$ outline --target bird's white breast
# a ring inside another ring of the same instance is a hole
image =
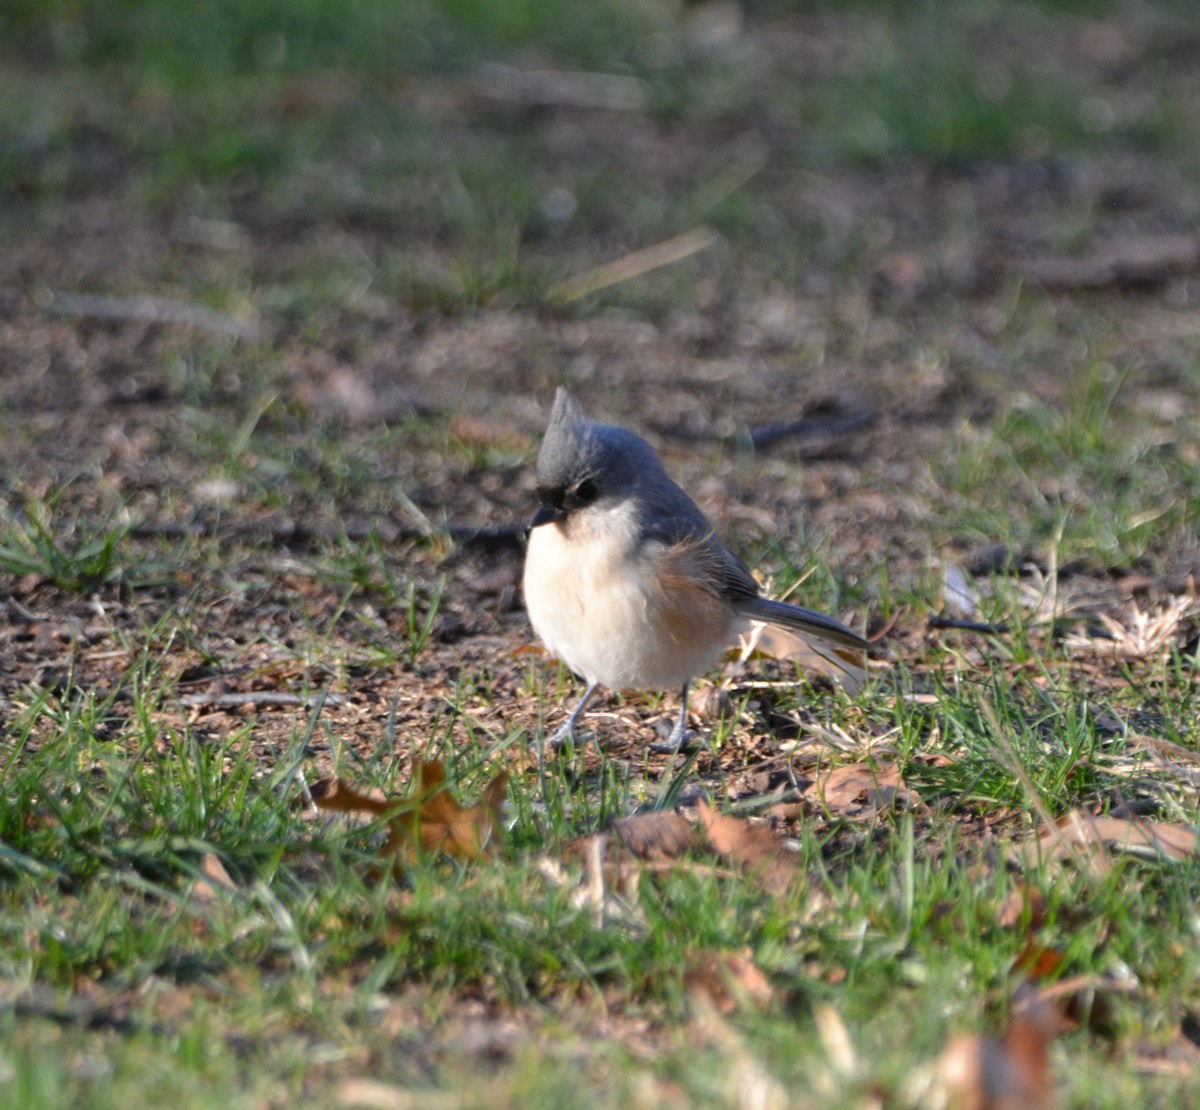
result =
[[[710,584],[694,590],[680,580],[677,562],[670,560],[661,544],[637,544],[630,528],[619,511],[590,513],[583,521],[573,518],[567,525],[549,524],[534,528],[529,539],[524,576],[525,601],[533,627],[550,652],[587,680],[615,689],[676,687],[709,667],[733,638],[738,622],[725,602],[717,598]]]

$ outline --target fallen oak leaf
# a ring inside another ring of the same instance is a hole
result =
[[[1165,858],[1177,861],[1197,858],[1197,831],[1187,826],[1111,817],[1096,817],[1079,810],[1072,810],[1058,819],[1053,827],[1044,828],[1037,838],[1015,846],[1010,853],[1017,863],[1028,863],[1027,854],[1032,851],[1036,857],[1051,860],[1075,859],[1082,848],[1104,853],[1109,849],[1141,855],[1150,858]]]
[[[237,886],[218,856],[211,852],[206,852],[202,858],[198,875],[190,885],[190,896],[193,901],[202,906],[211,907],[222,899],[237,892]]]
[[[462,807],[445,786],[445,767],[440,761],[420,761],[415,766],[411,807],[390,818],[390,834],[384,852],[403,862],[415,842],[423,852],[441,852],[456,858],[474,859],[490,852],[502,826],[500,809],[507,791],[507,773],[501,772],[485,788],[483,800],[474,806]]]
[[[612,820],[605,830],[632,855],[642,859],[658,861],[676,859],[696,847],[697,837],[692,825],[679,814],[672,812],[653,812]]]
[[[753,961],[749,948],[741,952],[727,951],[707,951],[688,954],[688,968],[684,971],[684,985],[689,994],[703,993],[718,1013],[728,1016],[740,1009],[764,1009],[772,1002],[773,992],[770,982],[765,974]]]
[[[318,810],[360,813],[383,816],[396,807],[395,800],[390,800],[380,791],[373,788],[370,792],[364,793],[334,777],[318,780],[312,785],[309,792],[313,803]]]
[[[419,761],[415,764],[411,793],[405,798],[389,798],[376,791],[364,793],[336,779],[321,780],[311,788],[312,800],[319,810],[362,813],[387,818],[390,833],[381,854],[403,865],[411,857],[414,847],[423,852],[438,852],[460,859],[475,859],[493,852],[502,835],[501,809],[507,790],[507,774],[501,771],[485,788],[481,802],[465,808],[453,797],[447,785],[444,765],[439,761]]]
[[[713,685],[705,685],[693,693],[689,702],[689,713],[701,721],[715,722],[725,719],[733,719],[737,714],[737,709],[727,690],[721,686]]]
[[[915,804],[916,796],[904,783],[898,766],[892,763],[877,765],[866,761],[835,767],[823,776],[819,776],[808,792],[816,795],[816,801],[828,811],[835,812],[868,807],[873,810],[887,808],[898,803],[905,807]]]
[[[741,819],[717,813],[702,798],[697,804],[699,818],[707,840],[715,851],[739,866],[748,874],[758,877],[771,893],[784,893],[803,873],[798,858],[784,847],[774,832],[765,826],[752,824]]]
[[[1014,962],[1014,969],[1031,980],[1047,979],[1056,973],[1066,958],[1065,954],[1060,950],[1051,946],[1039,944],[1032,939],[1027,940]]]
[[[1048,911],[1048,906],[1044,895],[1038,887],[1026,882],[1018,882],[1005,901],[997,915],[997,923],[999,927],[1007,929],[1015,928],[1027,917],[1027,929],[1032,930],[1039,928],[1046,918]]]
[[[1054,1104],[1048,1055],[1049,1045],[1063,1026],[1056,1010],[1035,995],[1018,1006],[1005,1033],[1000,1038],[975,1034],[962,1034],[952,1039],[939,1058],[935,1070],[935,1092],[925,1092],[922,1101],[935,1102],[962,1110],[1049,1110]]]

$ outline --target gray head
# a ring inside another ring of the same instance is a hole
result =
[[[543,503],[542,521],[565,519],[573,511],[595,504],[626,498],[640,485],[670,482],[652,448],[636,435],[624,428],[588,421],[574,398],[561,386],[557,391],[551,416],[538,458],[536,470],[539,495]]]

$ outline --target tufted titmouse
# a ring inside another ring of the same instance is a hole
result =
[[[522,585],[532,626],[551,653],[587,681],[587,689],[561,729],[548,741],[555,747],[574,737],[575,728],[595,689],[682,688],[681,713],[667,741],[655,750],[675,751],[688,739],[687,720],[689,682],[713,664],[751,620],[778,625],[806,636],[857,649],[868,648],[867,641],[830,616],[760,596],[759,587],[744,563],[718,540],[701,510],[667,474],[651,446],[625,428],[588,421],[569,392],[559,387],[537,462],[538,493],[542,503],[532,521]]]

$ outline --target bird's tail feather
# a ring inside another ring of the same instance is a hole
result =
[[[743,616],[787,629],[831,643],[863,650],[869,647],[869,642],[834,618],[818,612],[767,598],[759,597],[740,602],[737,609]]]

